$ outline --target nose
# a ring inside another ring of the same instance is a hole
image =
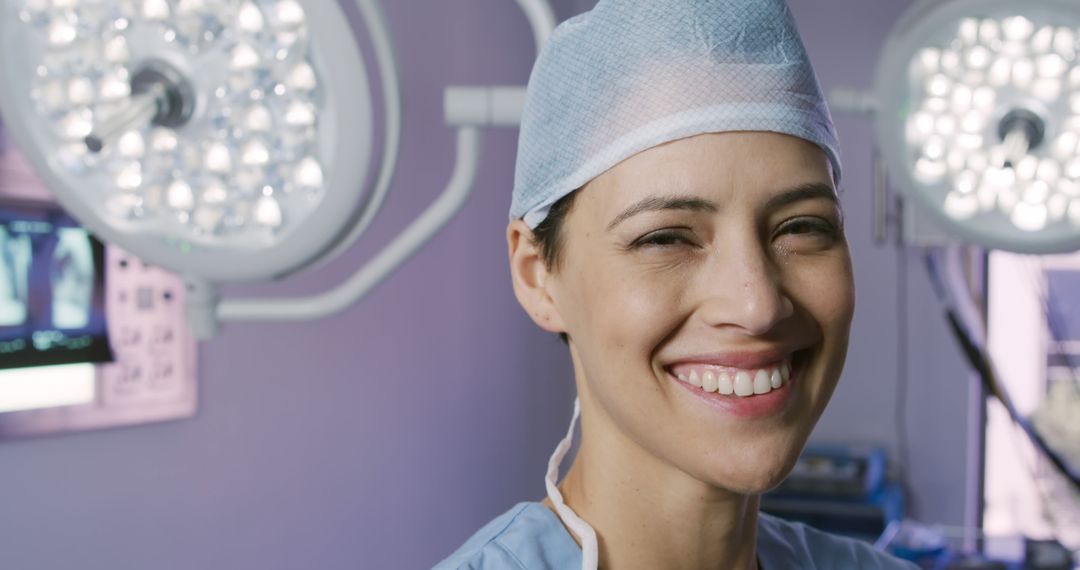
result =
[[[730,247],[713,255],[706,270],[702,272],[703,292],[700,313],[706,324],[712,327],[741,329],[748,336],[762,336],[772,330],[776,325],[794,314],[794,303],[784,289],[780,269],[771,258],[768,251],[755,241],[745,243],[737,247]]]

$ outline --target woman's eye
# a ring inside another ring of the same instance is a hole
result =
[[[635,248],[650,247],[658,247],[663,248],[683,245],[687,245],[691,246],[695,245],[691,238],[683,232],[668,230],[662,230],[647,234],[636,240],[631,246]]]
[[[778,233],[782,234],[799,235],[819,236],[832,238],[836,237],[837,231],[834,225],[825,220],[816,218],[798,218],[783,225]]]

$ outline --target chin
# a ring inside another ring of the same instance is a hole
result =
[[[774,445],[747,446],[738,453],[714,457],[710,465],[703,466],[708,476],[700,479],[718,488],[741,494],[754,495],[761,494],[778,486],[791,472],[800,454],[805,438],[798,438],[798,441],[787,441]]]

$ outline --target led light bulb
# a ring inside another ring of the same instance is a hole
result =
[[[1040,231],[1046,227],[1048,215],[1047,207],[1043,204],[1033,204],[1023,201],[1016,203],[1010,219],[1015,226],[1022,230],[1032,232]]]
[[[48,30],[48,41],[54,47],[61,47],[69,45],[75,40],[77,33],[75,26],[64,19],[60,18],[55,20]]]
[[[946,157],[946,163],[950,172],[957,173],[965,169],[967,162],[967,153],[959,149],[954,149],[949,151]]]
[[[993,19],[986,19],[981,22],[979,32],[979,40],[985,45],[992,45],[1000,39],[1001,35],[1001,30],[998,21]]]
[[[925,157],[920,159],[916,162],[915,169],[915,176],[922,182],[926,184],[931,184],[939,182],[947,173],[947,166],[944,161],[938,160],[933,160]]]
[[[1038,72],[1042,77],[1053,78],[1055,79],[1060,78],[1068,72],[1070,67],[1063,57],[1056,53],[1050,53],[1039,57],[1037,61]]]
[[[1080,181],[1080,158],[1075,158],[1066,165],[1066,170],[1067,176],[1071,179],[1075,181]]]
[[[946,214],[955,219],[962,220],[970,218],[979,212],[979,205],[978,198],[973,194],[965,194],[954,191],[948,194],[943,205]]]
[[[996,206],[998,198],[998,189],[993,186],[988,184],[985,184],[978,189],[977,193],[980,211],[985,212],[993,211]]]
[[[202,204],[213,205],[218,205],[224,203],[228,197],[228,193],[224,186],[219,182],[215,181],[211,181],[204,186],[201,191],[200,200]]]
[[[67,94],[67,99],[71,104],[79,106],[85,106],[93,103],[96,95],[93,83],[88,79],[84,77],[75,77],[68,81]]]
[[[1006,38],[1010,40],[1017,41],[1025,40],[1034,32],[1035,26],[1030,20],[1023,16],[1007,17],[1003,22],[1002,27]]]
[[[1047,102],[1055,102],[1061,97],[1061,82],[1057,79],[1041,79],[1036,82],[1032,88],[1032,92],[1040,99]]]
[[[301,62],[294,67],[290,72],[287,79],[288,86],[299,91],[310,91],[316,88],[317,83],[314,71],[307,62]]]
[[[1073,180],[1065,179],[1059,179],[1057,185],[1057,190],[1060,194],[1071,198],[1076,197],[1080,197],[1080,183]]]
[[[973,102],[973,89],[967,85],[959,84],[953,90],[951,98],[952,102],[952,108],[953,112],[958,114],[966,112],[971,106]]]
[[[1023,201],[1034,204],[1043,204],[1050,198],[1050,185],[1041,180],[1037,180],[1032,182],[1023,193]]]
[[[93,125],[91,112],[84,108],[79,108],[68,113],[61,119],[59,125],[62,136],[69,140],[82,140],[91,133]]]
[[[990,65],[992,58],[991,52],[985,47],[981,45],[976,45],[968,51],[966,60],[969,67],[980,70],[985,68]]]
[[[251,130],[257,132],[267,132],[273,127],[273,119],[269,110],[264,105],[256,105],[249,109],[246,115],[245,122],[246,127]]]
[[[127,97],[131,94],[130,88],[130,84],[122,79],[118,73],[108,73],[100,81],[98,85],[98,93],[101,98],[106,101],[113,101]]]
[[[172,208],[185,211],[193,209],[194,204],[194,194],[189,184],[181,180],[175,180],[166,188],[166,203]]]
[[[242,156],[241,160],[245,165],[252,166],[261,166],[267,164],[270,158],[269,152],[266,146],[261,141],[251,141],[245,145],[242,151]]]
[[[210,144],[207,148],[204,160],[204,165],[207,170],[216,173],[224,173],[230,170],[232,166],[231,152],[225,144],[220,142],[216,142]]]
[[[178,145],[178,140],[175,133],[172,129],[163,127],[156,127],[151,133],[151,147],[155,152],[162,153],[167,153],[175,151]]]
[[[265,23],[262,12],[254,3],[247,1],[242,4],[237,14],[237,22],[240,29],[247,33],[254,34],[263,30]]]
[[[321,187],[323,183],[323,175],[321,167],[317,161],[311,157],[306,157],[299,162],[294,175],[294,183],[298,186],[302,188],[312,189]]]
[[[283,213],[279,204],[272,196],[262,196],[256,201],[253,211],[253,217],[256,223],[266,227],[275,228],[281,225],[283,221]]]
[[[939,117],[936,123],[935,129],[937,133],[946,138],[951,137],[956,132],[957,122],[955,116],[948,114]]]
[[[924,48],[919,52],[918,59],[925,74],[930,75],[937,73],[940,68],[941,52],[942,51],[936,48],[931,47],[927,48]]]
[[[954,49],[951,49],[943,51],[941,59],[941,68],[943,72],[950,74],[954,74],[959,71],[962,63],[962,59],[960,53]]]
[[[120,169],[116,176],[116,184],[118,188],[125,190],[133,190],[142,185],[143,179],[141,163],[137,162],[131,162]]]
[[[233,48],[230,55],[230,68],[234,70],[249,70],[258,66],[260,62],[260,57],[256,50],[250,45],[246,43],[240,43]]]
[[[280,0],[274,8],[274,17],[277,25],[289,27],[301,25],[304,21],[304,12],[301,6],[294,0]]]
[[[1012,68],[1012,80],[1014,85],[1019,88],[1024,89],[1028,88],[1034,80],[1035,76],[1035,65],[1032,60],[1025,58],[1021,58],[1014,62]]]
[[[944,138],[937,136],[932,136],[923,147],[923,153],[926,158],[933,160],[939,160],[945,156],[946,147]]]
[[[1047,158],[1040,161],[1036,176],[1041,181],[1051,184],[1055,183],[1061,175],[1061,166],[1057,160]]]
[[[1016,174],[1014,169],[1010,168],[1005,168],[995,167],[987,170],[985,176],[985,181],[989,184],[998,188],[1011,188],[1015,186],[1016,182]]]
[[[1062,27],[1057,30],[1054,40],[1054,48],[1057,53],[1063,57],[1068,58],[1075,58],[1077,51],[1076,35],[1072,29]]]
[[[961,129],[968,133],[978,133],[984,130],[987,123],[985,115],[978,111],[973,110],[966,113],[961,122]]]
[[[966,194],[973,193],[976,189],[980,181],[979,174],[971,170],[965,170],[957,176],[955,185],[956,191],[962,194]]]
[[[983,147],[985,138],[982,135],[969,133],[961,133],[956,138],[956,144],[961,148],[968,151],[975,151]]]
[[[121,136],[117,142],[117,151],[122,156],[131,159],[137,159],[142,158],[145,153],[145,142],[141,134],[137,131],[132,130],[127,132]]]
[[[1062,194],[1053,194],[1047,203],[1047,207],[1050,220],[1053,222],[1059,222],[1065,217],[1069,203],[1068,197]]]
[[[300,101],[295,101],[289,105],[285,115],[285,120],[286,124],[292,127],[307,127],[315,124],[315,111],[312,105],[308,103]]]
[[[1044,26],[1035,33],[1031,40],[1031,49],[1038,53],[1045,53],[1052,49],[1056,29],[1051,26]]]
[[[1012,71],[1013,63],[1009,58],[999,57],[991,64],[988,77],[990,84],[995,87],[1002,87],[1010,83],[1012,76]]]
[[[1038,169],[1039,161],[1037,157],[1030,155],[1025,155],[1016,166],[1016,172],[1020,180],[1030,181],[1034,179]]]
[[[106,60],[114,64],[124,64],[129,60],[130,54],[125,36],[116,36],[105,42],[103,53]]]
[[[992,87],[983,86],[976,89],[973,94],[973,103],[975,108],[984,113],[988,113],[992,112],[996,102],[997,94]]]
[[[143,0],[141,10],[142,17],[151,21],[163,21],[169,18],[170,14],[170,9],[167,0]]]

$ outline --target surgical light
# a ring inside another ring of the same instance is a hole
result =
[[[960,237],[985,246],[1029,253],[1063,252],[1080,249],[1080,219],[1070,213],[1080,210],[1080,19],[1080,4],[1067,0],[1038,0],[1020,3],[1003,0],[926,0],[916,3],[899,22],[885,44],[878,66],[873,94],[834,93],[835,107],[875,111],[875,137],[889,172],[902,190]]]
[[[372,108],[363,60],[354,48],[354,38],[338,3],[288,0],[247,0],[227,2],[196,0],[74,0],[70,1],[8,0],[0,3],[0,103],[8,123],[60,202],[99,235],[163,266],[211,280],[260,279],[289,273],[317,258],[357,215],[365,200],[361,189],[372,149]]]
[[[180,273],[186,279],[190,325],[199,337],[212,336],[220,320],[306,320],[335,313],[360,298],[436,233],[459,209],[474,183],[480,127],[518,124],[524,99],[524,87],[447,88],[445,119],[458,132],[456,168],[441,196],[355,274],[327,292],[300,298],[219,299],[217,282],[276,279],[332,257],[349,247],[371,224],[388,191],[397,160],[401,129],[400,89],[389,32],[376,0],[353,0],[365,27],[353,31],[342,3],[313,0],[0,0],[0,110],[9,129],[60,204],[102,239],[118,245],[146,261]],[[530,22],[539,47],[555,27],[555,19],[546,0],[517,0]],[[383,112],[381,153],[375,153],[374,97],[360,46],[373,47]],[[369,192],[364,186],[373,162],[378,163]]]

